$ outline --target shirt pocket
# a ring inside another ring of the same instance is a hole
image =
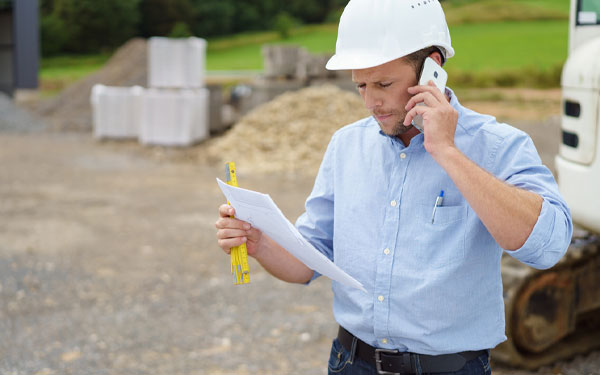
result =
[[[420,263],[423,268],[441,268],[454,263],[462,261],[465,255],[465,237],[466,229],[465,225],[468,211],[466,205],[452,206],[440,206],[436,208],[433,222],[432,223],[433,205],[429,204],[421,204],[418,211],[417,220],[420,228],[415,234],[414,255],[416,260]]]

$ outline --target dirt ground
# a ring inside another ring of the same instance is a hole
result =
[[[223,168],[200,165],[178,156],[177,150],[156,154],[132,142],[98,142],[88,133],[29,132],[0,132],[0,374],[104,374],[325,374],[330,343],[337,329],[331,313],[330,281],[322,277],[309,287],[289,285],[272,278],[251,259],[251,285],[233,286],[228,259],[216,246],[214,224],[217,206],[224,200],[214,179],[223,176]],[[294,220],[302,211],[304,200],[312,187],[312,177],[246,174],[240,169],[237,176],[242,186],[271,194],[288,218]],[[545,162],[552,166],[559,138],[558,118],[534,122],[521,119],[514,122],[531,132]],[[598,352],[536,372],[556,374],[593,374],[600,366],[600,356]],[[534,374],[496,366],[493,374]]]

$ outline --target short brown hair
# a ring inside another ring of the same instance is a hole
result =
[[[403,57],[404,60],[413,67],[417,76],[419,75],[422,69],[425,60],[431,53],[435,52],[439,52],[442,58],[442,65],[444,61],[444,56],[438,47],[432,46],[417,51]]]

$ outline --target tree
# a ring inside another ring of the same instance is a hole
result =
[[[69,32],[63,21],[59,17],[54,14],[50,14],[46,15],[42,15],[40,25],[41,33],[41,49],[43,57],[57,54],[63,51],[66,43],[69,38]]]
[[[234,1],[229,0],[193,0],[192,4],[194,8],[194,19],[191,25],[192,30],[194,34],[200,37],[205,37],[230,34],[234,32],[234,18],[236,9]]]
[[[137,34],[137,24],[139,20],[138,0],[54,0],[54,14],[63,21],[70,35],[65,47],[68,52],[94,52],[104,49],[117,47]]]
[[[193,24],[194,16],[194,8],[189,0],[142,0],[139,7],[141,15],[140,31],[142,36],[148,37],[155,36],[165,36],[170,33],[177,22],[182,22],[189,25]]]

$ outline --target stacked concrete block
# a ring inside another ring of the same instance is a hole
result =
[[[196,88],[204,86],[205,72],[206,40],[194,37],[186,38],[177,38],[151,37],[149,41],[148,66],[148,86],[154,88]]]
[[[210,97],[209,92],[204,86],[206,41],[197,37],[184,38],[172,38],[154,37],[149,40],[148,66],[149,70],[148,79],[149,89],[145,91],[143,99],[141,127],[140,132],[140,143],[173,146],[185,146],[201,141],[209,136],[209,103]]]
[[[277,78],[282,77],[287,78],[291,78],[296,75],[297,67],[297,63],[299,60],[301,53],[301,48],[291,45],[266,45],[262,47],[262,51],[264,66],[264,74],[266,78]]]
[[[328,71],[325,67],[326,63],[332,55],[328,53],[314,54],[301,47],[292,45],[265,45],[262,49],[264,68],[264,77],[268,79],[276,79],[280,78],[305,80],[310,79],[320,79],[331,78],[336,75],[336,71]]]
[[[135,137],[145,144],[186,146],[200,141],[209,136],[209,90],[204,87],[206,42],[199,38],[156,38],[150,38],[148,45],[148,88],[134,87],[127,88],[96,85],[92,91],[91,98],[93,110],[94,134],[98,137],[110,137],[114,138]]]
[[[111,87],[98,84],[93,86],[91,94],[91,101],[93,112],[93,116],[94,136],[100,138],[134,138],[138,136],[140,124],[141,106],[144,90],[141,86],[125,87]]]
[[[335,77],[336,73],[335,71],[330,71],[325,68],[327,61],[331,58],[332,54],[328,53],[317,54],[313,54],[304,49],[300,49],[299,57],[296,66],[296,75],[298,79],[306,80],[313,79],[326,79]]]
[[[209,137],[209,130],[208,124],[209,118],[209,90],[204,88],[194,89],[180,89],[174,90],[153,88],[145,90],[142,102],[141,125],[139,139],[142,144],[149,144],[171,146],[187,146]]]

